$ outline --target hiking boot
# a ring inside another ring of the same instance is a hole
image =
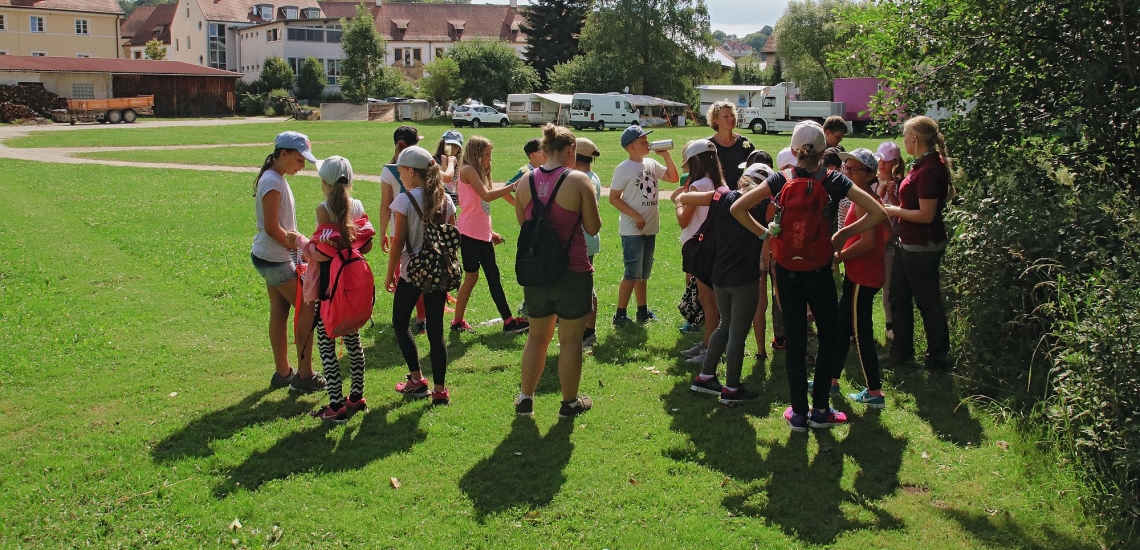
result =
[[[503,332],[517,334],[529,331],[529,323],[526,319],[515,317],[505,322],[503,326]]]
[[[841,389],[839,383],[833,383],[830,388],[829,395],[833,397],[837,397],[841,395]],[[814,387],[814,380],[808,380],[808,392],[812,391]]]
[[[351,411],[367,409],[367,403],[363,396],[356,397],[351,395],[346,399],[345,406]]]
[[[782,337],[774,337],[771,342],[773,350],[783,350],[786,346],[786,338]]]
[[[450,404],[450,395],[449,390],[445,388],[442,392],[431,391],[432,405],[435,406],[446,406]]]
[[[686,363],[703,365],[707,357],[707,351],[703,350],[700,354],[699,354],[686,360]]]
[[[302,393],[309,393],[326,389],[326,382],[323,376],[315,372],[309,379],[301,379],[296,373],[292,378],[290,384],[290,391]]]
[[[821,411],[813,409],[808,416],[807,425],[812,428],[829,428],[846,424],[847,420],[845,413],[830,408],[826,411]]]
[[[726,387],[722,387],[720,395],[720,403],[725,404],[731,404],[747,400],[757,399],[760,395],[758,394],[746,389],[743,385],[739,385],[735,390],[730,390]]]
[[[469,333],[474,334],[476,331],[469,323],[464,320],[460,320],[452,324],[450,327],[451,332],[456,333]]]
[[[690,390],[697,393],[703,393],[713,395],[720,395],[723,387],[719,382],[715,376],[706,380],[702,380],[699,376],[695,376],[690,387]]]
[[[703,330],[703,326],[699,324],[694,324],[686,321],[686,322],[678,328],[681,333],[698,333]]]
[[[865,389],[858,393],[848,394],[848,398],[857,403],[865,404],[869,408],[881,409],[885,408],[885,397],[881,395],[877,396],[869,394],[869,389]]]
[[[615,327],[620,328],[630,324],[634,321],[627,316],[629,315],[621,314],[615,314],[612,322]]]
[[[283,388],[289,386],[296,373],[295,369],[290,368],[290,373],[286,376],[281,376],[275,372],[274,373],[271,378],[270,387],[276,389]]]
[[[421,378],[418,380],[413,380],[409,374],[405,381],[395,385],[395,391],[407,397],[420,398],[427,397],[430,393],[427,379]]]
[[[415,324],[415,334],[426,334],[427,330],[427,325],[426,321],[417,321]]]
[[[574,401],[562,403],[558,413],[560,419],[574,418],[584,413],[592,408],[592,400],[589,396],[583,395],[579,395]]]
[[[309,414],[313,417],[325,421],[329,421],[338,424],[346,422],[348,418],[348,408],[343,404],[336,408],[331,403]]]
[[[695,357],[703,353],[706,348],[702,343],[698,341],[694,346],[686,350],[681,351],[680,355],[687,358]]]
[[[798,414],[794,413],[793,408],[789,406],[785,411],[783,416],[791,429],[796,432],[806,432],[808,425],[808,414]]]
[[[651,310],[647,310],[643,316],[640,312],[636,314],[636,319],[638,323],[654,322],[659,320],[657,316]]]
[[[516,415],[521,416],[532,417],[534,416],[533,403],[533,399],[531,398],[524,399],[520,396],[516,397],[515,404]]]

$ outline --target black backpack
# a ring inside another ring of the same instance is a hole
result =
[[[517,244],[515,271],[518,284],[525,287],[543,287],[556,285],[562,280],[569,267],[569,253],[571,245],[578,231],[571,231],[571,237],[565,245],[561,243],[553,225],[547,218],[547,210],[554,200],[561,185],[571,170],[566,168],[558,179],[545,205],[539,200],[532,171],[529,178],[531,192],[532,216],[522,223]],[[581,223],[581,214],[577,220]]]
[[[717,250],[715,226],[715,219],[723,196],[727,188],[716,188],[714,193],[706,218],[696,233],[682,245],[682,262],[684,271],[691,274],[702,283],[709,287],[713,287],[712,280],[713,266],[716,260]]]
[[[443,218],[446,209],[434,213],[430,222],[424,215],[414,197],[408,192],[409,198],[423,225],[423,237],[421,251],[411,254],[407,269],[407,279],[425,293],[454,290],[459,288],[463,274],[458,258],[460,235],[455,225],[449,224]],[[410,251],[410,245],[405,247]]]

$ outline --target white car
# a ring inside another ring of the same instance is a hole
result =
[[[507,127],[509,123],[508,117],[505,113],[501,113],[492,107],[483,105],[464,105],[456,107],[452,117],[453,125],[457,127],[470,126],[474,128],[478,128],[485,125],[497,125],[501,127]]]

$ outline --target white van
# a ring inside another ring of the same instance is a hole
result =
[[[640,115],[623,95],[615,93],[604,94],[576,93],[572,98],[570,113],[570,125],[577,130],[585,128],[594,128],[600,131],[606,128],[624,128],[639,122]]]
[[[528,124],[532,126],[540,126],[547,123],[565,124],[568,119],[568,112],[572,96],[563,94],[533,94],[509,94],[507,98],[507,105],[506,112],[511,124]]]

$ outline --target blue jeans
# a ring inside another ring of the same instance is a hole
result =
[[[251,260],[253,265],[260,275],[265,279],[267,284],[271,286],[277,286],[289,282],[297,277],[296,269],[292,261],[276,262],[265,260],[251,253]]]
[[[628,280],[647,280],[650,276],[654,260],[655,244],[656,235],[622,235],[621,240],[623,251],[623,258],[625,267],[623,277]]]

